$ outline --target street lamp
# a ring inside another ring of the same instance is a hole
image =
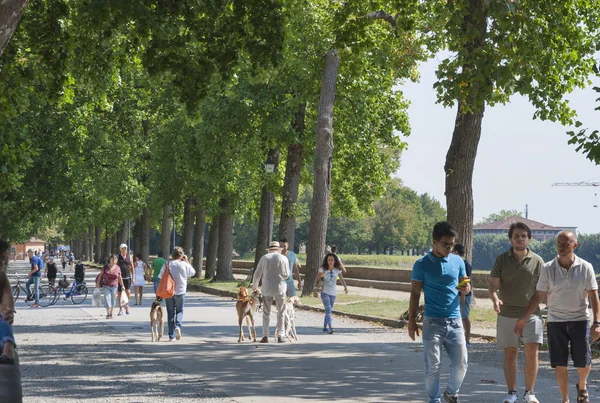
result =
[[[267,226],[268,224],[267,233],[267,245],[269,245],[272,239],[272,208],[273,210],[272,201],[272,192],[267,190],[268,206],[268,210],[267,219],[268,217]],[[264,164],[265,169],[265,173],[270,174],[274,172],[275,168],[275,164],[274,157],[270,151],[267,159]]]
[[[267,173],[273,173],[275,168],[275,165],[274,158],[272,155],[268,155],[267,159],[264,164],[266,174]]]

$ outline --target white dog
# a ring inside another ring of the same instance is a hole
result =
[[[297,333],[295,326],[295,306],[301,306],[300,300],[297,296],[293,296],[295,297],[288,298],[286,302],[286,307],[284,315],[284,322],[285,336],[291,341],[298,341]]]

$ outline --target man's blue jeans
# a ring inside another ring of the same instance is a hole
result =
[[[424,347],[425,371],[425,386],[427,397],[427,401],[431,403],[441,403],[440,380],[441,354],[442,345],[445,348],[450,360],[450,372],[448,378],[448,384],[446,390],[449,396],[457,395],[466,373],[467,369],[467,350],[461,318],[452,319],[446,318],[423,317],[423,330],[422,334]]]
[[[31,298],[31,292],[30,288],[32,283],[34,283],[35,291],[35,304],[39,304],[39,285],[41,277],[34,275],[33,276],[29,277],[26,283],[26,290],[28,298]]]
[[[154,292],[156,293],[157,290],[159,285],[160,280],[158,279],[154,279],[153,277]]]
[[[184,306],[185,294],[180,295],[175,295],[171,298],[166,299],[166,304],[168,319],[168,331],[169,339],[175,338],[175,328],[180,328],[181,330],[182,324],[183,310]]]

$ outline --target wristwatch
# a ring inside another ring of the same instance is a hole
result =
[[[596,321],[595,322],[594,320],[593,325],[598,326],[600,326],[600,322]]]

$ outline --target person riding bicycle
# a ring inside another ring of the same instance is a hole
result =
[[[83,263],[81,259],[80,258],[75,266],[75,271],[74,276],[76,283],[84,283],[85,273],[85,268]]]

